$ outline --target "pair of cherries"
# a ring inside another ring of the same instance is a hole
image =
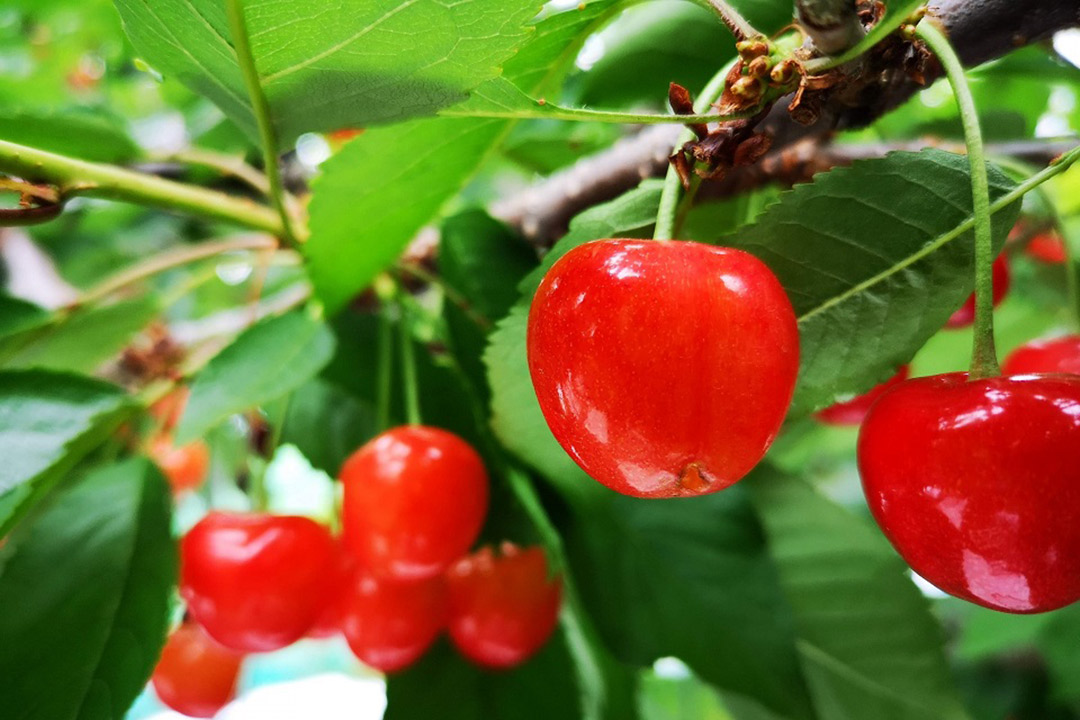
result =
[[[761,459],[784,421],[798,373],[799,338],[793,308],[778,280],[762,262],[739,250],[685,242],[613,239],[576,246],[552,266],[536,292],[529,314],[527,348],[530,371],[543,416],[562,447],[588,474],[613,490],[639,497],[677,497],[715,492],[739,480]],[[1013,612],[1042,612],[1080,600],[1080,375],[1059,374],[1065,365],[1014,362],[1011,375],[971,381],[962,373],[895,382],[880,391],[862,427],[858,450],[859,467],[870,508],[887,536],[917,572],[950,593],[990,607]]]
[[[498,554],[487,548],[466,556],[482,526],[487,507],[488,478],[480,457],[465,441],[451,433],[430,427],[407,426],[385,432],[355,452],[342,468],[344,536],[339,543],[325,526],[305,517],[211,512],[182,538],[180,590],[193,622],[178,629],[169,641],[153,680],[161,698],[170,706],[192,715],[220,708],[232,695],[240,657],[247,653],[277,650],[305,636],[326,636],[341,631],[356,655],[367,664],[388,673],[401,670],[419,658],[445,627],[462,654],[480,665],[493,668],[511,667],[525,661],[542,646],[555,628],[561,597],[561,582],[549,577],[546,557],[540,548],[521,549],[506,543]]]

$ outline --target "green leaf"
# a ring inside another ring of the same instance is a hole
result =
[[[119,302],[110,305],[80,309],[65,317],[61,317],[44,328],[0,342],[0,356],[3,366],[10,368],[40,368],[53,370],[92,373],[121,352],[131,341],[132,337],[149,324],[160,312],[160,302],[156,296],[148,295],[141,298]]]
[[[165,639],[177,566],[176,547],[170,535],[171,496],[164,478],[147,460],[136,459],[96,471],[64,494],[29,526],[13,536],[11,554],[0,574],[0,633],[5,647],[0,656],[0,695],[10,720],[121,720],[152,672]]]
[[[649,501],[606,493],[605,502],[595,502],[581,508],[567,536],[570,561],[586,605],[598,625],[601,635],[621,661],[646,666],[661,656],[676,656],[688,664],[699,677],[722,689],[749,698],[785,717],[810,718],[808,697],[797,667],[792,619],[744,488],[737,486],[723,492],[689,500]],[[594,483],[578,471],[579,481]]]
[[[5,458],[0,470],[0,536],[5,535],[33,501],[40,498],[80,459],[112,433],[132,408],[126,394],[117,387],[83,377],[59,373],[32,370],[0,372],[0,457]]]
[[[281,444],[294,444],[311,463],[331,476],[337,475],[345,459],[355,450],[376,433],[374,408],[370,404],[358,400],[331,382],[316,378],[298,388],[289,401],[281,436]]]
[[[271,0],[252,0],[244,4],[255,63],[282,142],[287,142],[304,132],[388,123],[425,115],[466,98],[469,91],[498,74],[501,66],[528,37],[524,26],[540,7],[528,0],[459,0],[450,4],[439,0],[346,0],[342,2],[284,3]],[[115,0],[126,30],[137,50],[163,74],[176,77],[195,92],[212,100],[242,127],[254,135],[254,119],[234,53],[222,3],[215,0]]]
[[[747,250],[766,262],[784,285],[798,317],[801,347],[801,370],[791,413],[801,413],[827,405],[842,395],[863,392],[895,373],[895,368],[909,360],[973,291],[974,273],[971,195],[967,157],[930,149],[919,153],[896,153],[818,175],[812,183],[798,186],[766,210],[757,221],[718,242]],[[995,249],[1001,248],[1020,211],[1019,202],[993,215]],[[1011,180],[991,166],[989,181],[992,201],[1015,187]]]
[[[1074,604],[1046,616],[1047,620],[1042,629],[1037,643],[1043,654],[1050,675],[1053,681],[1053,696],[1060,700],[1075,703],[1080,702],[1080,656],[1076,649],[1076,639],[1080,630],[1080,604]]]
[[[92,111],[82,108],[72,108],[55,111],[22,111],[6,109],[0,113],[0,136],[5,140],[60,154],[92,161],[115,163],[127,162],[140,156],[141,150],[123,129],[123,121],[102,112]]]
[[[819,495],[807,483],[761,468],[743,483],[750,491],[764,527],[772,555],[778,567],[784,591],[793,608],[801,662],[821,720],[844,720],[850,718],[879,718],[883,720],[924,720],[966,717],[953,688],[943,651],[943,633],[928,604],[907,574],[907,567],[876,529]]]
[[[0,339],[38,327],[47,323],[50,317],[49,312],[39,306],[21,299],[0,292]]]
[[[310,209],[311,238],[304,246],[316,292],[332,315],[395,260],[414,236],[437,216],[451,198],[455,197],[514,125],[510,120],[459,118],[437,118],[370,130],[352,141],[322,167],[322,176],[314,182]],[[494,88],[522,88],[541,94],[573,60],[581,40],[614,0],[595,0],[576,10],[560,13],[540,21],[528,42],[506,66],[506,79],[493,83]]]
[[[297,388],[316,375],[331,360],[336,340],[328,327],[304,309],[278,316],[266,319],[249,328],[209,362],[192,383],[190,397],[176,432],[176,443],[185,443],[199,437],[229,416],[279,398]]]

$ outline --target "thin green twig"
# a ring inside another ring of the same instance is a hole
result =
[[[406,420],[408,424],[418,425],[422,422],[418,389],[416,362],[412,329],[411,314],[405,302],[399,298],[398,306],[400,311],[399,324],[399,335],[401,346],[402,368]]]
[[[973,356],[970,372],[971,379],[980,379],[1000,374],[994,339],[993,316],[993,281],[992,266],[994,262],[989,188],[983,140],[976,107],[961,61],[943,32],[930,21],[922,21],[915,30],[941,62],[956,99],[963,127],[970,167],[974,216],[975,244],[975,311]]]

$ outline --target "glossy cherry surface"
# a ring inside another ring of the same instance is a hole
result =
[[[335,577],[335,543],[326,528],[306,517],[212,512],[193,527],[182,540],[180,590],[192,616],[212,638],[227,647],[243,651],[269,651],[289,645],[307,632],[323,610]]]
[[[1060,264],[1067,261],[1067,251],[1062,238],[1056,232],[1049,231],[1034,235],[1025,247],[1025,253],[1035,259],[1048,264]]]
[[[449,633],[453,642],[463,655],[480,665],[492,668],[509,668],[520,664],[537,652],[546,642],[556,626],[561,599],[561,579],[549,577],[545,554],[540,547],[520,548],[505,542],[497,556],[488,546],[458,562],[446,573],[449,596]]]
[[[558,260],[543,279],[532,302],[528,324],[528,364],[541,409],[555,437],[570,456],[594,479],[621,493],[642,497],[669,497],[717,492],[740,479],[759,461],[777,433],[790,403],[799,365],[798,334],[793,307],[775,276],[760,260],[742,251],[689,242],[624,240],[595,241],[576,247]]]
[[[379,578],[365,572],[357,572],[344,598],[342,618],[342,631],[353,653],[366,665],[386,673],[392,673],[406,668],[421,657],[445,626],[447,609],[445,585],[442,576],[416,581],[398,581]]]
[[[487,511],[488,495],[488,477],[482,459],[466,441],[447,431],[427,426],[403,426],[384,432],[357,450],[345,463],[340,474],[344,487],[343,519],[345,544],[361,565],[377,575],[402,579],[419,579],[436,576],[468,550],[479,534]]]
[[[858,447],[859,468],[870,510],[888,538],[916,572],[946,592],[987,607],[1010,612],[1029,613],[1053,610],[1080,599],[1080,377],[1062,375],[998,377],[969,382],[964,372],[910,380],[885,393],[872,408],[861,429]]]
[[[308,638],[324,639],[336,636],[341,632],[345,601],[356,571],[356,563],[352,556],[337,542],[335,546],[335,562],[322,609],[307,633]]]
[[[159,467],[167,479],[174,493],[178,493],[196,489],[202,485],[208,474],[210,459],[209,449],[203,441],[197,440],[185,445],[175,446],[168,435],[162,434],[152,440],[148,448],[148,454]]]
[[[189,623],[180,626],[169,637],[151,678],[154,689],[161,701],[170,708],[187,716],[199,718],[211,718],[234,698],[238,675],[243,657],[241,653],[222,647],[207,636],[198,626]]]
[[[910,368],[904,364],[897,373],[886,381],[875,386],[871,390],[848,401],[832,405],[816,413],[815,417],[822,423],[839,426],[857,426],[861,424],[875,401],[888,390],[907,379],[910,373]]]
[[[1007,294],[1011,283],[1011,276],[1007,261],[1004,255],[997,257],[992,267],[992,275],[993,289],[992,298],[993,306],[997,307],[1003,300]],[[945,328],[956,329],[963,328],[973,324],[975,316],[975,297],[974,292],[957,311],[956,310],[946,323]]]
[[[1003,371],[1008,375],[1042,373],[1065,373],[1080,374],[1080,335],[1069,335],[1062,337],[1036,340],[1019,347],[1010,354],[1003,365]]]

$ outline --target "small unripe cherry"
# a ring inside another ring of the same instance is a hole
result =
[[[909,378],[910,367],[905,365],[900,367],[897,373],[884,382],[874,386],[871,390],[848,401],[835,404],[815,413],[815,418],[825,424],[839,426],[856,426],[860,425],[876,400],[894,386]]]
[[[1007,294],[1010,286],[1011,278],[1007,261],[1002,254],[994,263],[992,267],[992,282],[993,286],[992,301],[993,306],[997,307],[1003,300]],[[973,293],[960,308],[956,310],[946,323],[945,327],[951,329],[957,329],[969,326],[975,321],[975,294]]]
[[[147,449],[149,456],[163,472],[174,494],[197,489],[202,485],[208,474],[210,459],[209,447],[200,439],[181,446],[174,445],[170,437],[164,433],[152,439]]]
[[[184,623],[169,636],[150,680],[158,697],[166,706],[189,717],[212,718],[233,699],[243,655],[217,644],[194,623]]]

